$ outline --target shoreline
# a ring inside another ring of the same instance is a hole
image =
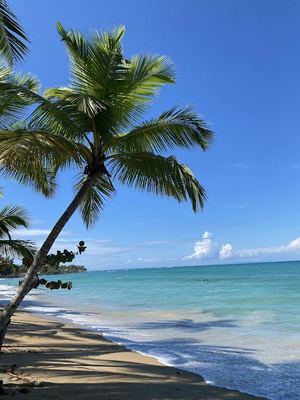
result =
[[[31,399],[40,399],[42,395],[45,400],[54,398],[61,399],[67,398],[78,399],[101,399],[164,400],[171,399],[192,400],[196,399],[215,400],[231,399],[240,400],[261,400],[265,398],[211,385],[205,382],[200,375],[182,370],[163,364],[156,358],[136,352],[113,342],[106,338],[98,331],[88,330],[79,325],[68,323],[20,310],[14,317],[1,353],[1,364],[6,372],[0,372],[6,392],[3,398],[7,398],[16,393],[18,399],[28,398],[28,392]],[[18,365],[12,373],[9,368],[14,364]]]

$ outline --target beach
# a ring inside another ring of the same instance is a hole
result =
[[[0,0],[0,197],[4,201],[0,211],[0,399],[157,400],[218,400],[235,399],[300,400],[300,235],[298,219],[300,170],[298,120],[300,48],[298,39],[300,3],[277,1],[190,1],[172,0],[144,2],[136,0],[108,2],[90,0],[74,5],[74,1],[52,2]]]
[[[87,331],[74,324],[67,324],[44,318],[28,312],[19,311],[15,316],[9,329],[1,355],[1,378],[4,384],[5,390],[4,398],[10,398],[13,394],[18,399],[117,399],[149,400],[186,399],[221,400],[223,399],[246,400],[263,399],[257,397],[230,390],[207,385],[199,375],[187,372],[163,365],[154,358],[131,351],[106,339],[97,332]]]
[[[32,317],[41,316],[57,322],[52,331],[60,331],[50,339],[56,341],[65,336],[65,325],[75,327],[80,336],[74,334],[74,343],[85,338],[82,332],[91,332],[99,338],[103,337],[128,349],[127,354],[143,354],[151,357],[147,360],[195,374],[198,383],[200,375],[210,385],[238,391],[274,400],[299,399],[300,343],[298,308],[300,294],[298,289],[300,282],[299,263],[272,263],[268,264],[203,267],[187,267],[181,268],[91,272],[80,274],[60,275],[61,280],[70,280],[74,283],[71,291],[58,290],[54,293],[44,288],[33,290],[22,303],[22,311],[31,313]],[[3,279],[0,288],[0,304],[5,304],[13,295],[18,284],[18,279]],[[20,344],[39,338],[47,331],[40,329],[40,322],[30,330],[35,334],[17,338]],[[61,346],[56,343],[52,348]]]

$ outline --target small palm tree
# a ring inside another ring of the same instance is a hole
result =
[[[28,38],[19,23],[16,16],[9,7],[6,0],[0,0],[0,54],[6,61],[10,65],[11,65],[23,58],[23,57],[28,51],[26,43],[28,43]]]
[[[138,55],[129,59],[124,56],[121,43],[124,32],[124,26],[110,33],[97,33],[89,38],[84,37],[80,32],[67,31],[58,23],[58,31],[67,49],[71,66],[70,84],[65,87],[53,88],[46,91],[45,98],[34,98],[39,104],[25,127],[7,128],[0,132],[0,165],[3,172],[26,182],[32,181],[39,188],[49,187],[48,174],[50,170],[54,176],[59,170],[73,164],[79,169],[74,198],[58,220],[38,252],[22,283],[13,299],[3,312],[0,322],[0,343],[3,338],[11,317],[25,296],[31,289],[45,257],[61,231],[79,206],[86,227],[92,226],[96,221],[106,199],[115,193],[114,181],[148,192],[175,198],[179,202],[190,200],[194,211],[202,208],[205,200],[205,191],[187,166],[181,163],[173,156],[166,156],[165,153],[178,147],[187,148],[197,147],[205,151],[211,142],[212,134],[203,121],[190,107],[174,107],[155,118],[143,122],[139,122],[160,88],[164,85],[174,83],[174,71],[170,59],[160,56]],[[24,158],[30,166],[31,158],[30,153],[38,155],[40,166],[48,173],[41,173],[37,176],[30,173],[24,164]]]

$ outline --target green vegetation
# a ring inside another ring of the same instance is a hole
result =
[[[80,241],[77,247],[79,251],[75,252],[65,249],[62,251],[58,251],[54,254],[50,254],[46,256],[44,262],[39,271],[39,275],[47,275],[71,273],[86,272],[85,266],[72,264],[66,265],[65,264],[73,261],[77,255],[85,251],[86,247],[84,242]],[[20,277],[26,274],[33,260],[34,252],[28,252],[28,247],[25,247],[25,256],[22,260],[22,264],[19,265],[14,263],[14,259],[12,258],[0,256],[0,278],[13,277]],[[10,253],[14,254],[15,252],[10,250]],[[0,241],[0,250],[1,248],[1,239]],[[36,279],[39,279],[38,275]],[[16,242],[11,240],[10,240],[12,242]],[[28,246],[27,241],[26,244]]]
[[[27,228],[28,226],[28,220],[27,215],[24,209],[19,206],[5,206],[0,212],[0,252],[5,260],[9,257],[25,257],[32,262],[33,258],[33,253],[35,249],[33,243],[27,240],[18,240],[12,239],[11,231],[21,226]]]
[[[44,96],[38,95],[36,80],[29,76],[14,76],[8,68],[0,68],[0,173],[32,187],[49,197],[55,193],[57,173],[69,167],[78,169],[77,182],[74,187],[75,195],[36,254],[16,294],[3,312],[0,321],[0,346],[11,317],[26,295],[37,284],[37,275],[43,267],[47,255],[56,239],[75,211],[79,208],[86,227],[91,227],[97,220],[106,200],[115,194],[115,182],[153,194],[171,197],[179,202],[190,201],[194,212],[202,208],[206,197],[205,191],[190,169],[168,153],[177,148],[196,148],[206,151],[212,139],[212,133],[198,114],[189,107],[172,107],[157,117],[144,121],[142,119],[158,92],[165,84],[175,84],[175,75],[172,63],[166,56],[137,55],[129,58],[123,54],[122,41],[125,31],[124,26],[112,32],[97,33],[87,38],[79,32],[67,30],[58,23],[58,33],[66,48],[70,63],[70,84],[63,87],[47,89]],[[33,103],[37,107],[24,122],[22,116],[25,107]],[[13,54],[14,45],[7,40]],[[9,60],[8,52],[3,50],[3,54]],[[6,22],[0,20],[3,29]]]
[[[28,265],[20,264],[21,265],[15,264],[13,259],[7,258],[0,256],[0,278],[10,278],[21,277],[25,275],[28,269]],[[61,274],[74,273],[85,272],[86,270],[85,266],[72,264],[70,265],[61,265],[53,267],[52,265],[43,265],[43,266],[40,272],[41,275],[48,275]]]
[[[0,53],[9,64],[12,64],[17,61],[21,59],[28,51],[26,43],[29,41],[25,33],[19,23],[15,15],[9,7],[6,0],[0,0]]]

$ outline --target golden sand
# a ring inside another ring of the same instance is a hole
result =
[[[49,320],[21,311],[16,314],[9,329],[3,350],[0,355],[1,369],[1,378],[3,380],[5,394],[0,398],[30,399],[49,400],[47,399],[94,400],[169,400],[173,399],[188,400],[219,400],[223,399],[240,400],[252,400],[260,398],[238,392],[207,385],[200,376],[163,365],[154,358],[139,354],[107,340],[97,332],[86,331],[77,326]]]

